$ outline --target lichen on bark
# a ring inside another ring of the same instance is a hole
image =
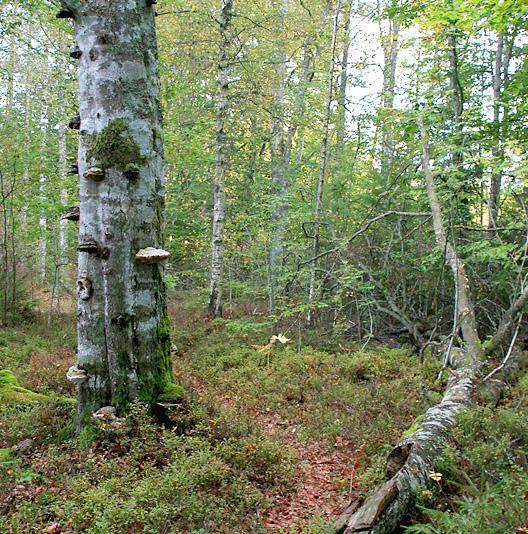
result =
[[[140,148],[138,144],[133,138],[129,131],[127,121],[123,119],[116,119],[89,140],[89,148],[87,154],[87,159],[105,169],[116,167],[122,170],[126,171],[132,168],[139,170],[139,166],[145,162],[145,158],[141,154]]]

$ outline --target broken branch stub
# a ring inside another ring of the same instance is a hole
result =
[[[56,18],[59,19],[74,19],[75,17],[73,11],[68,8],[61,8],[56,14]]]
[[[91,281],[87,278],[80,278],[77,283],[77,289],[78,297],[82,300],[86,301],[90,299],[92,295],[93,291],[93,286]]]
[[[78,113],[77,115],[71,118],[68,124],[68,127],[71,129],[75,130],[79,130],[81,125],[81,121],[80,116]]]
[[[80,217],[80,211],[78,206],[71,206],[67,211],[61,218],[62,220],[75,221],[79,221]]]
[[[136,260],[140,263],[147,264],[153,264],[162,262],[166,260],[170,257],[170,253],[162,249],[158,249],[153,247],[149,247],[139,250],[135,256]]]
[[[82,52],[79,47],[75,47],[69,54],[72,59],[76,59],[77,60],[81,58],[82,54]]]
[[[71,175],[78,175],[79,173],[79,169],[78,164],[74,163],[70,165],[70,166],[66,172],[66,174]]]

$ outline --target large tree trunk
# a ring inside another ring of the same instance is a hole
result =
[[[335,56],[337,37],[339,16],[341,9],[341,1],[337,0],[334,15],[330,54],[330,60],[328,76],[327,99],[324,118],[319,172],[316,191],[313,233],[312,253],[314,258],[318,255],[320,242],[320,233],[323,203],[323,197],[329,146],[329,133],[331,109],[333,98],[334,77],[335,69]],[[316,281],[317,263],[315,258],[311,266],[310,280],[309,284],[308,301],[309,310],[307,316],[308,323],[313,321],[313,311],[311,307],[315,297],[316,289]]]
[[[80,201],[78,307],[78,368],[72,368],[67,375],[78,387],[78,415],[80,424],[89,413],[105,405],[112,405],[122,411],[133,398],[149,402],[176,395],[170,362],[170,339],[163,266],[159,263],[169,255],[160,249],[163,244],[163,220],[164,198],[163,137],[154,13],[151,3],[144,0],[113,2],[106,0],[84,0],[78,3],[62,2],[65,8],[73,8],[79,60],[80,138],[79,147]]]
[[[233,14],[233,0],[222,0],[220,23],[220,41],[219,60],[217,70],[217,80],[218,86],[216,120],[216,158],[214,183],[212,253],[210,284],[209,312],[215,317],[222,315],[222,280],[223,276],[225,201],[225,179],[228,167],[228,142],[225,130],[229,97],[229,73],[230,69],[229,54],[229,37],[227,33]]]

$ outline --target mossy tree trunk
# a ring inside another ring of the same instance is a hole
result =
[[[132,399],[138,398],[150,403],[161,397],[176,396],[178,388],[174,387],[170,359],[170,341],[163,266],[160,262],[144,263],[136,259],[137,252],[148,247],[160,248],[163,244],[164,184],[162,118],[159,96],[160,91],[153,3],[139,0],[123,2],[103,0],[82,0],[61,3],[73,13],[77,56],[79,63],[80,138],[78,159],[80,200],[78,310],[78,367],[70,374],[78,389],[78,416],[80,424],[93,411],[105,405],[113,405],[121,412]]]

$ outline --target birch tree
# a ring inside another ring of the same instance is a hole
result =
[[[488,201],[488,226],[490,230],[496,229],[497,224],[500,192],[502,183],[502,171],[501,167],[504,156],[503,140],[503,132],[504,110],[501,102],[503,91],[508,81],[509,76],[508,71],[515,39],[515,32],[508,41],[503,31],[498,33],[493,70],[493,115],[494,135],[492,151],[494,169],[491,176]]]
[[[163,261],[169,256],[163,249],[163,218],[164,198],[163,137],[153,0],[132,0],[125,2],[109,2],[105,0],[82,0],[77,2],[63,1],[58,17],[74,19],[75,43],[71,56],[79,60],[79,194],[80,200],[78,304],[78,362],[68,373],[68,378],[77,385],[79,424],[91,412],[109,404],[122,411],[132,399],[138,398],[148,403],[176,398],[181,395],[181,388],[174,385],[170,361],[170,337],[167,313]]]
[[[319,252],[320,240],[320,232],[322,216],[324,187],[328,157],[329,143],[330,119],[332,103],[334,92],[335,58],[339,16],[341,8],[341,0],[337,0],[333,20],[333,29],[332,34],[327,86],[327,98],[323,123],[323,132],[321,148],[320,162],[315,201],[312,250],[313,254],[313,259],[311,263],[311,268],[308,297],[308,305],[311,306],[315,298],[316,288],[317,256]],[[313,316],[313,312],[310,306],[307,317],[308,322],[312,322]]]
[[[228,167],[228,152],[226,128],[226,123],[229,100],[229,77],[230,71],[228,30],[233,14],[233,0],[222,0],[219,26],[220,36],[220,44],[217,71],[217,86],[216,131],[216,155],[214,185],[213,208],[212,255],[210,281],[210,288],[209,311],[214,317],[222,316],[222,286],[224,255],[225,188],[225,179]]]

